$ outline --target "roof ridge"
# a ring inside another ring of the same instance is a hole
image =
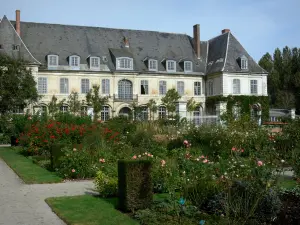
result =
[[[225,34],[228,34],[227,40],[227,44],[226,49],[224,62],[223,67],[221,70],[223,72],[224,71],[227,59],[228,51],[229,42],[230,36],[230,31]]]
[[[166,32],[161,31],[147,30],[132,29],[122,28],[117,28],[105,27],[91,26],[79,25],[65,24],[47,23],[31,22],[25,21],[21,21],[21,24],[24,23],[38,24],[43,25],[48,25],[65,26],[87,28],[94,28],[107,29],[116,30],[133,31],[150,32],[158,33],[169,34],[173,34],[187,36],[191,36],[185,33]],[[14,20],[9,20],[12,22],[17,22]]]
[[[231,32],[231,31],[224,33],[214,37],[208,40],[209,41],[210,41],[221,36]]]

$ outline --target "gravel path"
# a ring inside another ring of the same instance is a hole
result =
[[[82,181],[74,182],[68,181],[63,183],[53,184],[40,184],[26,185],[7,165],[1,158],[0,160],[0,225],[64,225],[65,223],[56,216],[44,200],[49,197],[67,196],[71,196],[87,194],[96,194],[93,190],[93,181]]]

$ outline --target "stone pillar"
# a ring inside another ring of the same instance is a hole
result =
[[[186,101],[178,101],[180,102],[176,102],[176,114],[180,116],[180,118],[186,118],[187,116],[187,111],[186,107],[187,103]]]
[[[294,109],[290,109],[290,115],[291,119],[295,119],[295,109],[293,108]]]

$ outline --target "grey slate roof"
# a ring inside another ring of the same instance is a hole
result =
[[[200,47],[201,51],[201,58],[197,59],[193,46],[193,38],[185,34],[166,33],[151,31],[132,30],[79,26],[52,24],[25,22],[21,22],[21,37],[26,46],[21,43],[21,47],[20,56],[27,59],[32,62],[41,62],[42,68],[47,69],[47,55],[51,54],[55,54],[59,56],[59,65],[68,65],[68,57],[72,55],[77,55],[81,57],[81,64],[87,64],[87,60],[89,56],[99,56],[102,66],[106,64],[111,71],[115,71],[114,59],[119,56],[132,56],[134,60],[134,71],[143,72],[148,72],[147,63],[143,60],[146,58],[158,59],[158,71],[166,71],[163,60],[171,59],[177,62],[176,68],[178,72],[183,72],[183,63],[178,62],[188,60],[193,62],[193,71],[199,74],[208,74],[225,71],[228,72],[240,72],[241,70],[237,62],[237,58],[244,55],[248,58],[249,72],[264,72],[245,50],[230,32],[218,36],[208,41],[201,41]],[[0,44],[7,45],[21,41],[5,16],[0,23]],[[125,36],[128,39],[130,47],[126,49],[123,42]],[[14,55],[14,52],[5,50],[7,54]],[[103,56],[107,58],[107,63],[102,60]],[[16,25],[14,21],[10,21],[12,25]]]

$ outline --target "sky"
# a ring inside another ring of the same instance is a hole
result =
[[[10,1],[4,0],[0,0],[0,18],[5,15],[11,20],[15,20],[15,9],[21,10],[21,21],[89,26],[130,29],[160,31],[160,32],[183,33],[193,36],[193,25],[200,24],[200,39],[204,41],[208,40],[220,34],[222,29],[230,29],[232,33],[240,42],[252,57],[257,61],[268,51],[272,56],[275,49],[287,46],[291,48],[296,47],[300,48],[300,0],[251,0],[247,1],[239,0],[153,0],[149,1],[137,0],[90,0],[82,1],[52,0],[48,1],[42,0],[16,0]]]

